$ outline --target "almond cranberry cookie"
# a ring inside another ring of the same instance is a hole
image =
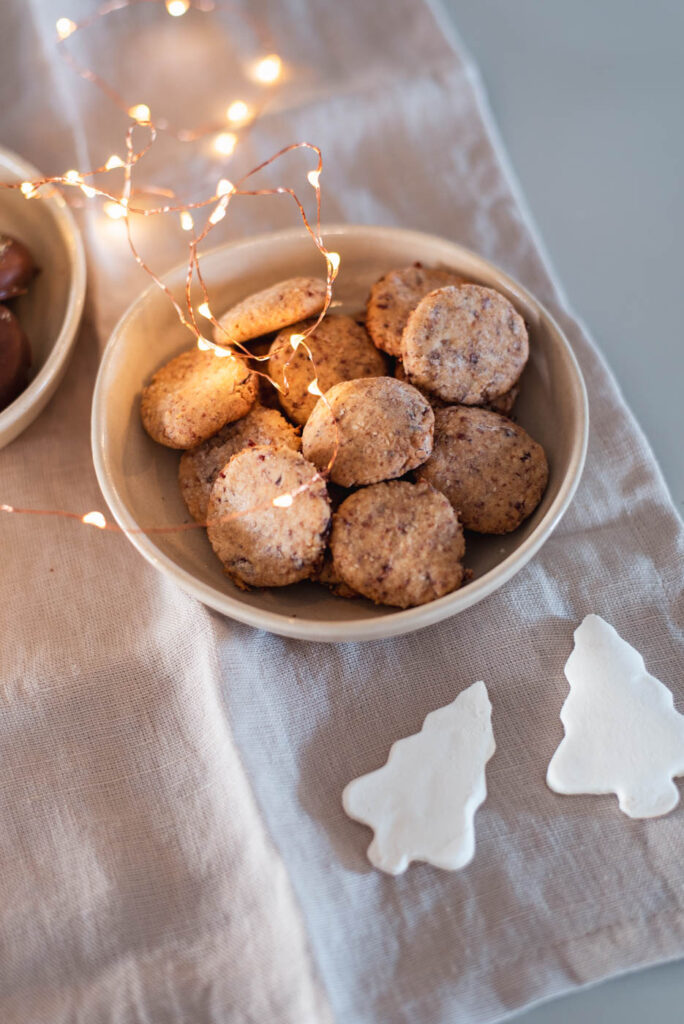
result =
[[[344,487],[375,483],[400,476],[424,463],[432,451],[434,413],[426,399],[412,386],[389,377],[377,377],[342,382],[332,387],[316,405],[304,429],[302,439],[304,455],[322,470],[326,470],[334,456],[329,478]]]
[[[456,510],[465,528],[481,533],[504,534],[516,529],[537,507],[547,484],[548,466],[543,448],[529,436],[523,428],[501,415],[484,409],[462,406],[449,406],[435,411],[435,441],[432,455],[416,474],[445,495]]]
[[[206,521],[209,498],[217,474],[230,460],[233,455],[245,448],[266,445],[289,448],[296,451],[302,446],[296,429],[277,411],[256,404],[245,417],[226,425],[215,435],[181,456],[179,468],[179,484],[182,496],[193,518],[202,524]]]
[[[413,484],[401,481],[393,481],[360,489],[346,499],[334,515],[330,544],[333,557],[333,570],[348,587],[375,602],[404,608],[427,603],[459,588],[463,580],[464,537],[457,515],[446,498],[424,482]]]
[[[304,425],[318,400],[318,396],[309,392],[308,387],[315,375],[321,392],[325,392],[338,382],[360,378],[383,376],[388,370],[386,358],[375,348],[365,329],[350,317],[339,315],[328,315],[306,340],[306,344],[313,358],[313,366],[304,344],[294,351],[290,342],[292,334],[302,334],[314,324],[313,320],[303,321],[280,332],[270,348],[269,375],[286,390],[279,393],[279,401],[284,412],[297,424]]]
[[[213,435],[227,423],[239,419],[247,413],[256,400],[257,385],[255,376],[242,360],[231,355],[224,357],[196,347],[173,359],[154,374],[149,384],[143,389],[140,409],[143,426],[154,440],[168,447],[179,449],[190,449]]]
[[[402,360],[408,380],[448,402],[482,406],[503,395],[516,384],[528,359],[529,351],[527,331],[523,320],[509,301],[497,291],[479,285],[466,284],[456,287],[445,287],[432,292],[424,298],[410,315],[402,337]]]
[[[401,336],[409,316],[423,297],[433,290],[449,285],[457,285],[465,280],[453,272],[415,265],[391,271],[373,285],[367,302],[366,323],[368,331],[376,346],[393,356],[401,356]]]
[[[520,391],[520,387],[517,383],[507,392],[483,406],[483,407],[506,416],[510,416]],[[434,410],[443,407],[446,403],[437,396],[426,390],[413,384],[424,396],[430,403]],[[397,360],[395,367],[394,375],[396,379],[406,381],[407,379],[401,360]]]
[[[312,576],[322,563],[331,519],[330,505],[324,480],[315,480],[316,468],[299,453],[287,448],[260,446],[242,450],[218,473],[210,495],[207,517],[208,539],[228,574],[239,587],[278,587],[297,582]],[[291,506],[273,506],[273,499],[295,492],[305,484],[306,489],[294,495]]]
[[[230,342],[245,342],[272,331],[277,331],[300,320],[316,315],[323,309],[326,292],[326,282],[321,279],[306,277],[297,277],[283,281],[250,296],[229,309],[219,319],[219,328],[214,330],[214,340],[219,344]]]

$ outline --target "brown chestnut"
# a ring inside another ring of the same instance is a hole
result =
[[[30,344],[17,319],[7,307],[0,304],[0,410],[10,404],[28,384],[28,372],[32,362]]]
[[[10,236],[0,234],[0,300],[7,300],[24,293],[37,271],[36,265],[27,247],[20,241]]]

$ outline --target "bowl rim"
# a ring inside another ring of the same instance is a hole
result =
[[[52,196],[34,200],[46,205],[57,226],[68,253],[70,269],[67,302],[61,328],[43,365],[29,385],[0,414],[0,445],[4,435],[9,435],[11,441],[28,426],[47,403],[61,378],[75,342],[85,303],[86,285],[86,259],[82,238],[73,216],[63,196],[57,192]],[[5,169],[22,180],[39,180],[45,177],[36,167],[14,152],[0,147],[0,175]]]
[[[92,455],[99,486],[116,521],[131,542],[150,564],[171,576],[182,589],[213,609],[247,625],[283,636],[317,642],[352,642],[373,640],[412,632],[450,617],[482,600],[508,581],[537,553],[556,527],[567,509],[578,487],[587,454],[589,431],[589,413],[586,386],[575,354],[564,333],[546,308],[523,287],[494,264],[465,247],[439,236],[400,227],[334,223],[321,227],[324,239],[362,233],[381,239],[400,235],[405,239],[442,244],[457,257],[466,258],[497,276],[513,292],[525,299],[560,339],[571,371],[570,385],[579,408],[580,428],[573,440],[567,469],[556,496],[535,529],[512,553],[482,576],[465,587],[427,604],[368,619],[348,619],[338,622],[321,622],[252,607],[204,583],[159,550],[140,529],[108,472],[105,438],[105,380],[126,321],[143,307],[158,286],[152,284],[128,307],[116,324],[103,353],[93,394],[91,424]],[[299,240],[304,236],[301,227],[254,235],[206,250],[203,259],[251,246],[256,241],[266,244]],[[165,283],[181,272],[186,264],[179,264],[162,277]]]

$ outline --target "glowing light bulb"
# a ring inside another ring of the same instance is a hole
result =
[[[97,195],[97,190],[85,184],[81,184],[81,189],[87,198],[91,198]]]
[[[320,170],[316,169],[308,171],[307,178],[312,187],[317,188],[319,187]]]
[[[293,350],[296,352],[299,346],[304,342],[305,338],[303,334],[294,333],[290,335],[290,344]]]
[[[168,13],[173,17],[180,17],[186,13],[190,6],[189,0],[167,0],[165,5]]]
[[[151,119],[151,112],[149,106],[141,103],[131,106],[128,110],[129,116],[140,124],[145,123],[149,123]]]
[[[180,214],[180,220],[181,226],[184,231],[189,231],[193,230],[194,226],[194,222],[191,214],[187,211],[182,211]]]
[[[87,514],[82,517],[82,522],[89,525],[92,525],[100,529],[105,529],[107,524],[104,515],[98,511],[94,511]]]
[[[231,350],[217,345],[213,345],[214,354],[220,358],[233,358],[233,354]]]
[[[290,507],[293,503],[293,496],[290,494],[283,494],[272,499],[273,506],[284,508]]]
[[[234,184],[227,179],[223,178],[218,181],[216,189],[216,195],[220,197],[231,194],[235,189]]]
[[[32,183],[28,182],[23,182],[20,186],[20,190],[26,198],[31,198],[37,194],[37,191]]]
[[[208,319],[212,320],[212,314],[209,306],[207,302],[204,302],[198,306],[198,313],[202,316]]]
[[[337,275],[341,260],[339,253],[333,252],[328,252],[326,255],[326,259],[330,269],[333,278]]]
[[[81,177],[78,171],[73,169],[65,172],[64,177],[65,181],[71,184],[77,184],[81,182]]]
[[[0,511],[7,512],[13,512],[14,508],[10,505],[6,504],[1,504],[0,507]]]
[[[250,119],[251,113],[250,107],[243,100],[236,100],[229,105],[226,112],[226,116],[229,121],[234,124],[243,124]]]
[[[224,218],[226,214],[225,206],[223,203],[219,203],[212,213],[209,218],[209,222],[213,225],[217,224]]]
[[[57,19],[56,28],[59,40],[61,41],[69,37],[77,28],[76,24],[72,19],[65,17]]]
[[[323,394],[319,386],[318,382],[315,377],[308,385],[307,389],[310,394],[322,397]]]
[[[280,57],[274,53],[261,59],[254,64],[252,70],[253,77],[262,84],[271,84],[277,81],[281,74],[282,70],[282,62]]]
[[[213,347],[212,343],[207,339],[200,335],[197,340],[197,346],[200,350],[205,351],[211,350]]]
[[[116,168],[120,168],[125,166],[124,162],[118,155],[114,154],[110,156],[105,165],[105,170],[111,170]]]
[[[104,203],[103,209],[105,213],[110,219],[115,220],[121,219],[125,217],[127,212],[125,203],[110,200]]]
[[[228,132],[226,133],[220,133],[216,135],[213,144],[214,150],[222,155],[229,156],[233,153],[238,140],[236,134]]]

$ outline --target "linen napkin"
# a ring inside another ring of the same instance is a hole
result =
[[[560,798],[545,788],[545,768],[562,735],[558,714],[568,688],[562,673],[575,626],[589,610],[601,614],[644,654],[649,670],[670,685],[682,710],[681,648],[683,532],[655,462],[600,355],[565,306],[523,213],[486,112],[476,74],[421,0],[330,5],[323,0],[258,1],[174,21],[156,3],[120,10],[73,39],[74,51],[134,101],[169,107],[186,123],[210,120],[247,87],[242,65],[265,52],[279,52],[287,71],[285,84],[235,152],[236,167],[245,168],[304,137],[324,148],[325,219],[401,225],[445,234],[501,264],[546,303],[568,334],[588,383],[592,424],[588,465],[573,505],[541,553],[503,590],[455,619],[407,637],[361,645],[317,646],[270,636],[226,620],[187,597],[140,559],[126,539],[58,519],[0,517],[2,623],[0,733],[0,1019],[9,1022],[342,1022],[492,1022],[521,1006],[615,973],[684,953],[682,808],[661,820],[631,821],[619,814],[612,797]],[[344,816],[339,800],[346,781],[381,764],[392,741],[419,728],[424,715],[482,677],[493,701],[497,753],[487,769],[489,797],[476,817],[477,855],[466,871],[450,874],[420,865],[393,879],[372,870],[363,855],[371,834]],[[89,406],[99,352],[113,323],[147,280],[132,262],[121,233],[91,205],[81,215],[90,263],[90,298],[80,343],[64,384],[42,417],[0,456],[0,501],[43,508],[102,509],[88,447]],[[92,13],[93,3],[8,0],[0,46],[4,141],[50,173],[100,164],[120,146],[126,122],[97,91],[62,67],[54,52],[54,19]],[[216,156],[199,146],[182,159],[163,142],[150,156],[150,176],[165,185],[203,195],[217,176]],[[293,208],[273,199],[236,203],[225,223],[226,238],[295,223]],[[174,225],[143,229],[140,244],[161,271],[184,257]],[[274,172],[270,180],[302,172],[294,163]]]

